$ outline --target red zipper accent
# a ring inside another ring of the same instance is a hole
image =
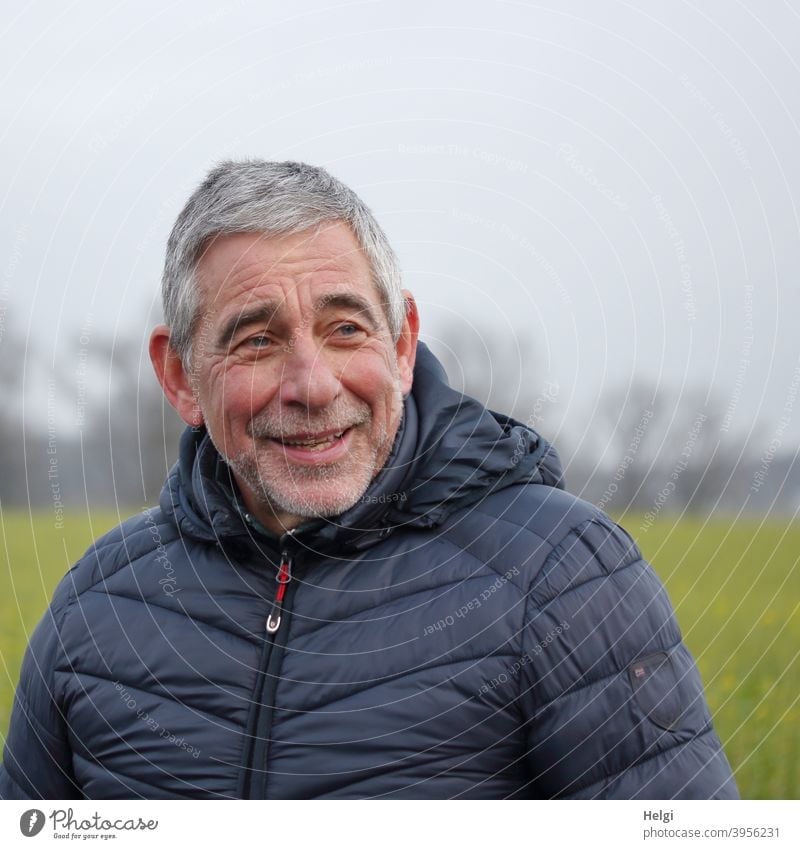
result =
[[[275,600],[280,603],[282,602],[285,595],[287,585],[291,579],[290,561],[286,555],[284,554],[276,579],[279,586],[278,587]]]
[[[288,584],[291,580],[291,561],[286,552],[283,552],[279,569],[276,576],[277,588],[272,608],[266,624],[266,629],[268,633],[273,634],[279,629],[281,620],[281,608]]]

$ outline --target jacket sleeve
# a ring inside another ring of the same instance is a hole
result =
[[[69,799],[82,797],[72,775],[71,755],[65,719],[56,701],[54,690],[54,670],[63,652],[58,625],[64,614],[69,590],[69,575],[57,589],[52,603],[34,631],[24,657],[13,706],[9,731],[6,739],[2,765],[0,769],[0,799]]]
[[[735,782],[712,723],[696,664],[683,643],[666,591],[629,536],[605,517],[598,516],[573,529],[554,549],[529,590],[523,632],[523,651],[519,697],[527,728],[528,794],[539,798],[617,799],[738,798]]]

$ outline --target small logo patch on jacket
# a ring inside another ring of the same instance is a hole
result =
[[[678,680],[671,659],[667,653],[659,652],[636,660],[628,668],[629,676],[635,699],[639,707],[650,720],[658,726],[666,730],[673,730],[683,711]]]

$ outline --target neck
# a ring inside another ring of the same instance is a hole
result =
[[[243,480],[234,472],[233,476],[245,507],[249,515],[253,517],[270,533],[280,536],[299,527],[303,523],[310,520],[308,518],[277,509],[270,503],[266,504],[252,493]]]

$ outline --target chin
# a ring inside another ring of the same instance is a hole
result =
[[[365,488],[353,494],[352,490],[344,493],[340,485],[335,493],[322,495],[318,492],[305,494],[301,490],[297,489],[291,492],[277,491],[271,488],[261,491],[265,494],[268,506],[279,509],[286,513],[303,518],[325,518],[340,515],[355,506],[363,496]]]

